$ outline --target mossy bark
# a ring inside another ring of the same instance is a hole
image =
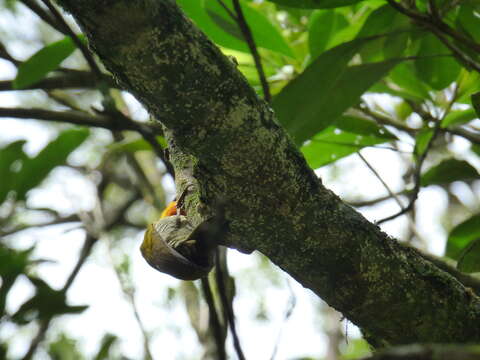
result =
[[[275,114],[256,94],[236,68],[181,12],[173,2],[164,0],[61,0],[61,5],[74,16],[88,37],[90,45],[121,85],[133,94],[164,125],[170,148],[170,158],[175,167],[180,193],[187,184],[194,184],[194,189],[186,198],[187,215],[195,225],[209,217],[219,201],[225,204],[225,214],[229,227],[224,243],[245,252],[258,250],[361,328],[374,346],[423,342],[480,342],[480,299],[474,293],[411,249],[403,247],[383,233],[323,186],[285,132],[275,121]]]

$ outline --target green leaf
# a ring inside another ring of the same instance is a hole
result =
[[[352,133],[362,135],[370,136],[379,138],[383,138],[389,140],[393,140],[397,139],[397,137],[384,128],[379,126],[371,120],[355,116],[345,115],[338,118],[334,123],[335,127],[341,130]]]
[[[389,81],[388,82],[382,81],[380,81],[373,85],[369,90],[369,91],[373,93],[388,94],[398,97],[414,101],[421,101],[421,98],[418,97],[406,92],[402,89],[400,89],[394,84]]]
[[[89,130],[85,128],[75,128],[61,132],[58,137],[45,146],[35,158],[27,159],[23,162],[21,170],[17,173],[15,188],[18,200],[24,200],[27,192],[31,189],[39,185],[56,166],[65,164],[69,155],[84,142],[89,135]]]
[[[357,35],[361,29],[371,13],[379,6],[383,5],[382,3],[374,4],[375,0],[367,0],[368,6],[363,6],[360,3],[361,10],[356,12],[354,19],[350,19],[351,11],[347,8],[340,8],[335,11],[341,13],[349,20],[348,26],[338,30],[336,34],[332,34],[332,38],[329,42],[328,48],[331,48],[341,44],[352,40],[357,37]],[[384,35],[380,34],[374,34],[376,35],[372,41],[380,38]]]
[[[451,126],[459,125],[467,123],[474,119],[478,117],[474,109],[470,109],[466,110],[457,110],[449,112],[442,121],[441,127],[444,128]]]
[[[389,74],[389,78],[397,87],[402,89],[409,95],[421,101],[430,98],[429,92],[431,89],[428,85],[420,81],[419,80],[415,73],[414,67],[413,63],[409,62],[405,62],[396,66]]]
[[[466,4],[461,4],[463,5],[459,7],[459,11],[457,19],[458,24],[477,42],[480,42],[480,19],[475,13],[475,8]]]
[[[360,37],[366,37],[380,34],[389,32],[394,24],[394,21],[398,13],[389,5],[387,4],[373,11],[368,17],[360,31],[357,36]],[[384,40],[384,38],[381,39]]]
[[[451,84],[458,77],[461,67],[450,55],[450,50],[436,37],[432,34],[427,34],[420,40],[420,48],[417,54],[419,58],[415,60],[416,75],[421,79],[437,90],[442,90]]]
[[[439,164],[429,169],[426,173],[421,176],[421,180],[420,182],[422,186],[436,185],[447,184],[456,181],[468,181],[478,179],[480,178],[480,176],[476,169],[467,162],[463,160],[449,159],[443,161]]]
[[[336,161],[341,158],[356,152],[365,147],[387,142],[389,139],[380,137],[365,135],[361,135],[341,130],[333,126],[331,126],[318,134],[303,146],[302,146],[301,150],[307,161],[310,166],[315,169]]]
[[[417,133],[416,138],[416,142],[414,151],[417,156],[418,156],[422,155],[425,151],[433,135],[433,130],[429,128],[423,128]]]
[[[76,48],[76,46],[70,37],[67,36],[63,39],[45,46],[18,67],[18,72],[13,84],[13,89],[22,89],[31,85],[42,79],[50,72],[58,68],[58,67],[65,59],[71,55]]]
[[[14,182],[15,174],[12,168],[12,166],[15,162],[19,162],[19,164],[24,161],[27,157],[23,150],[23,147],[26,142],[25,140],[20,140],[12,143],[0,149],[0,174],[2,174],[2,179],[0,182],[0,204],[4,202],[9,192],[14,190]]]
[[[284,56],[294,57],[293,52],[277,28],[262,14],[241,0],[240,4],[246,21],[250,26],[255,43],[259,47],[283,54]],[[204,0],[205,10],[215,24],[225,32],[243,41],[243,35],[236,21],[230,17],[226,10],[215,0]],[[228,4],[229,8],[233,11],[233,8]]]
[[[78,350],[79,346],[77,341],[69,337],[64,333],[59,334],[55,341],[50,343],[48,347],[48,354],[52,360],[83,360],[84,358],[82,354]]]
[[[10,290],[18,276],[25,273],[27,267],[30,263],[30,256],[33,251],[33,247],[26,250],[16,250],[8,248],[4,245],[0,244],[0,277],[2,280],[0,288],[0,314],[4,314],[6,298]]]
[[[308,34],[309,38],[309,47],[312,58],[316,58],[324,51],[329,48],[329,43],[333,36],[338,33],[340,29],[347,27],[348,23],[344,15],[339,13],[334,10],[318,10],[311,14]]]
[[[462,102],[470,104],[470,95],[479,91],[480,89],[480,74],[475,71],[468,71],[464,68],[461,72],[457,81],[458,85],[457,94],[457,101]],[[478,102],[480,103],[480,98]]]
[[[406,121],[409,116],[413,113],[413,110],[410,104],[405,101],[402,101],[396,105],[395,106],[395,113],[398,118],[404,121]]]
[[[102,339],[100,346],[100,348],[94,358],[94,360],[100,360],[111,359],[111,355],[110,352],[113,345],[118,341],[118,337],[112,334],[105,334]]]
[[[457,267],[460,271],[468,273],[480,272],[480,237],[468,243],[469,244],[462,253],[458,262]]]
[[[56,290],[52,288],[42,279],[33,277],[29,277],[30,282],[35,286],[36,290],[35,295],[20,306],[16,313],[12,316],[12,320],[16,323],[21,325],[26,324],[35,319],[47,319],[57,315],[78,313],[82,312],[88,308],[88,306],[71,306],[66,303],[66,296],[64,292],[60,290]]]
[[[127,152],[134,153],[138,151],[153,151],[152,147],[150,143],[142,138],[131,140],[125,140],[121,142],[113,143],[109,146],[109,149],[114,152]],[[157,136],[156,139],[162,148],[166,148],[167,145],[165,139],[161,136]]]
[[[348,67],[348,63],[355,53],[366,43],[375,38],[361,38],[338,46],[329,50],[322,54],[300,75],[289,83],[274,99],[272,105],[277,114],[279,121],[292,136],[297,144],[301,143],[330,125],[350,107],[356,103],[364,92],[387,73],[400,60],[393,60],[377,63],[366,64]]]
[[[385,58],[390,58],[403,56],[407,48],[408,42],[410,35],[407,31],[401,33],[393,32],[387,36],[384,42],[383,49],[383,53]],[[398,16],[397,21],[398,23]]]
[[[471,95],[471,101],[474,108],[478,117],[480,117],[480,92],[477,92]]]
[[[462,251],[473,241],[480,238],[480,214],[476,214],[460,224],[455,227],[450,233],[447,241],[446,254],[449,257],[453,259],[458,260],[462,254]]]
[[[231,49],[243,52],[249,52],[249,49],[246,43],[244,42],[243,37],[233,36],[229,33],[222,30],[211,18],[207,13],[203,5],[203,0],[176,0],[178,4],[190,19],[192,19],[195,23],[212,41],[221,46]]]
[[[320,9],[333,8],[347,6],[361,2],[362,0],[268,0],[277,4],[294,8],[311,9]]]

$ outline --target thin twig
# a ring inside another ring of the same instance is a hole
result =
[[[271,102],[271,96],[269,87],[263,67],[261,59],[252,33],[250,28],[246,20],[240,5],[239,0],[232,0],[233,6],[236,13],[237,23],[239,27],[252,54],[259,77],[262,87],[264,98],[267,102]]]
[[[48,0],[41,0],[48,8],[51,12],[56,20],[59,22],[64,29],[64,31],[72,40],[80,51],[87,62],[90,68],[95,75],[100,81],[102,75],[101,71],[94,59],[91,52],[87,47],[73,31],[70,27],[66,22],[62,15],[52,3]]]
[[[215,255],[216,257],[216,264],[217,264],[215,273],[216,277],[217,285],[220,298],[232,335],[234,348],[238,356],[239,360],[246,360],[242,350],[238,334],[236,330],[235,319],[233,307],[227,296],[225,282],[227,279],[227,274],[224,274],[221,264],[220,251],[217,246]]]
[[[53,220],[48,222],[31,225],[22,225],[11,230],[5,231],[1,231],[0,233],[0,237],[8,236],[24,230],[29,229],[33,227],[45,227],[74,222],[79,222],[80,220],[78,216],[76,215],[72,215],[62,218],[57,218]]]
[[[468,130],[462,127],[455,127],[453,128],[441,129],[455,135],[463,137],[476,144],[480,144],[480,133],[476,133]]]
[[[53,16],[40,6],[33,0],[22,0],[20,1],[45,22],[60,33],[66,34],[66,32],[62,25],[55,20]]]
[[[0,44],[0,58],[9,61],[13,64],[17,66],[19,65],[20,61],[14,58],[7,50],[5,46],[1,41]]]
[[[22,108],[0,108],[0,118],[10,117],[15,118],[31,119],[69,123],[78,125],[98,127],[108,129],[113,131],[120,130],[134,130],[137,128],[133,125],[128,123],[123,124],[119,123],[114,123],[107,117],[98,115],[96,116],[87,114],[87,113],[75,111],[57,111],[47,110],[40,108],[32,108],[28,109]]]
[[[362,105],[356,107],[355,109],[359,111],[368,117],[371,118],[380,124],[384,125],[388,125],[405,132],[411,135],[414,134],[417,130],[406,125],[389,117],[379,113],[370,109],[368,105],[364,103],[360,104]]]
[[[445,34],[480,54],[480,44],[463,35],[456,31],[447,24],[439,17],[438,12],[433,8],[430,16],[417,12],[405,7],[393,0],[387,0],[388,4],[398,11],[422,24],[434,32],[435,35],[451,50],[458,55],[457,52],[462,55],[462,59],[466,55],[453,45],[441,35]],[[479,71],[478,66],[473,60],[467,57],[470,64],[475,70]]]
[[[148,142],[149,142],[159,158],[163,161],[169,173],[174,177],[173,167],[166,159],[162,150],[151,130],[141,124],[137,123],[121,112],[115,106],[114,102],[112,106],[102,111],[94,110],[98,113],[110,117],[111,121],[116,124],[121,124],[126,123],[132,125],[136,131],[138,131],[144,138]],[[125,155],[130,165],[137,175],[142,184],[147,188],[151,195],[155,206],[160,209],[164,206],[164,201],[158,198],[155,188],[150,182],[137,158],[133,154],[127,153]],[[115,141],[122,141],[125,137],[119,132],[114,130],[113,134]]]
[[[225,10],[232,20],[236,21],[236,22],[238,21],[237,17],[233,11],[225,4],[223,0],[217,0],[217,1],[221,7]]]
[[[475,70],[475,71],[480,72],[480,66],[477,62],[448,40],[441,31],[433,27],[431,30],[438,38],[448,49],[452,51],[453,55],[461,62]]]
[[[418,159],[417,164],[415,171],[413,175],[414,187],[411,192],[411,196],[409,204],[407,206],[397,213],[382,219],[376,222],[376,224],[380,224],[391,220],[408,212],[413,209],[414,206],[419,194],[421,186],[421,173],[423,164],[438,135],[441,133],[441,125],[443,120],[448,113],[455,102],[457,94],[458,89],[458,85],[456,85],[453,92],[452,97],[440,118],[438,119],[433,119],[435,122],[436,120],[432,135],[427,144],[424,150],[420,155]]]
[[[90,68],[100,82],[104,77],[91,52],[88,48],[72,30],[55,6],[48,0],[41,0],[49,9],[53,15],[64,28],[67,33],[72,39],[82,53]],[[128,123],[133,124],[143,137],[144,136],[145,140],[151,144],[155,152],[164,163],[168,170],[173,176],[173,168],[169,162],[165,158],[163,151],[156,140],[154,135],[150,132],[147,132],[146,128],[140,125],[136,125],[134,121],[123,115],[123,119],[129,119]],[[102,94],[104,98],[103,104],[106,111],[114,111],[118,113],[114,115],[122,114],[116,108],[113,100],[109,92],[101,89]],[[107,109],[108,103],[112,107]],[[111,120],[115,120],[115,116],[114,118]]]
[[[120,270],[116,264],[112,254],[112,240],[107,235],[108,247],[108,252],[110,259],[111,264],[118,282],[123,293],[131,307],[138,326],[143,338],[145,357],[146,360],[153,360],[154,358],[151,349],[150,341],[150,337],[141,318],[139,313],[138,308],[135,297],[135,290],[132,285],[128,286],[122,278],[122,274]]]
[[[384,201],[388,200],[392,198],[393,197],[389,195],[385,195],[385,196],[378,197],[370,200],[348,200],[343,199],[346,203],[354,207],[361,207],[372,206]],[[397,197],[401,195],[405,195],[407,192],[405,190],[394,193]]]
[[[93,247],[97,240],[97,239],[87,234],[77,262],[61,290],[62,292],[66,293],[72,284],[86,260],[90,254]],[[49,316],[40,322],[40,326],[36,335],[32,341],[27,352],[21,360],[30,360],[36,351],[39,345],[42,341],[48,329],[50,324],[53,319],[53,316]]]
[[[35,90],[33,89],[46,90],[66,89],[91,88],[96,85],[97,81],[96,77],[91,72],[83,71],[79,71],[76,73],[57,75],[45,78],[35,83],[21,89],[14,89],[12,80],[4,80],[0,81],[0,91]],[[103,75],[102,77],[102,81],[106,82],[113,87],[117,86],[110,77]]]
[[[291,316],[296,306],[297,301],[294,293],[291,287],[290,283],[287,278],[287,285],[290,292],[290,298],[289,296],[287,307],[284,316],[283,322],[280,329],[279,330],[273,351],[270,360],[274,360],[275,357],[278,350],[278,346],[279,346],[282,335],[283,329],[285,325]]]
[[[201,280],[201,284],[205,300],[207,304],[209,311],[209,323],[211,330],[212,328],[217,351],[217,355],[220,360],[226,360],[225,341],[225,331],[220,323],[219,317],[218,315],[208,277],[202,277]]]
[[[453,127],[441,128],[441,132],[447,132],[464,138],[476,144],[480,144],[480,134],[470,131],[464,127],[458,126]],[[429,121],[431,120],[435,120],[431,115],[431,114],[426,111],[419,106],[412,102],[406,100],[417,114],[425,120]]]
[[[417,162],[416,169],[414,173],[414,187],[411,192],[411,196],[409,204],[400,211],[390,216],[384,218],[376,222],[377,225],[381,224],[388,221],[392,220],[412,210],[418,197],[419,192],[421,187],[420,178],[421,180],[421,172],[422,166],[425,160],[428,153],[432,146],[434,141],[440,132],[441,121],[437,121],[433,130],[433,133],[424,151],[420,156]]]
[[[453,29],[447,24],[441,20],[441,18],[433,16],[429,16],[412,10],[408,8],[404,7],[399,3],[394,0],[387,0],[388,4],[398,11],[407,16],[423,24],[428,26],[429,28],[434,27],[458,41],[462,43],[475,51],[480,52],[480,44],[459,33]]]
[[[94,246],[98,240],[97,236],[93,236],[87,229],[85,240],[76,263],[72,271],[68,277],[61,291],[65,293],[67,292],[91,253]],[[53,316],[49,316],[40,322],[40,326],[36,335],[32,341],[26,354],[21,360],[30,360],[36,351],[38,347],[44,338],[51,322],[53,320]],[[131,205],[135,196],[133,198],[121,205],[113,218],[109,220],[105,227],[105,231],[111,230],[124,215],[126,211]]]
[[[366,159],[361,153],[362,152],[358,151],[357,154],[364,163],[382,184],[387,191],[389,195],[393,198],[402,210],[404,209],[403,205],[400,200],[391,189],[388,185],[383,179],[380,175],[375,169]]]

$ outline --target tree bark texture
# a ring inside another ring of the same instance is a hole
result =
[[[223,242],[228,246],[246,252],[258,250],[362,329],[367,338],[375,347],[418,342],[480,342],[480,298],[472,291],[422,257],[414,250],[401,246],[323,186],[286,133],[275,121],[275,115],[268,105],[257,96],[233,63],[184,16],[175,3],[167,0],[61,0],[61,5],[74,16],[88,37],[90,45],[121,85],[135,96],[164,127],[169,146],[171,160],[175,168],[177,188],[179,193],[189,184],[193,185],[185,201],[188,217],[196,225],[214,213],[218,203],[222,202],[229,228]]]

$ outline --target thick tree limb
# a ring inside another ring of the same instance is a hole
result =
[[[380,352],[370,357],[364,358],[360,360],[478,360],[480,357],[480,348],[477,346],[459,346],[451,345],[447,346],[443,345],[409,345],[395,348]]]
[[[226,245],[245,251],[259,250],[303,285],[316,293],[362,329],[369,340],[376,346],[417,342],[480,342],[480,299],[455,279],[426,260],[415,251],[401,246],[323,187],[283,129],[276,123],[274,114],[266,104],[260,100],[231,62],[182,14],[174,3],[166,0],[62,0],[61,4],[73,14],[89,38],[90,44],[108,68],[127,90],[133,93],[165,127],[170,147],[170,158],[175,168],[177,185],[180,192],[190,183],[195,186],[185,200],[188,217],[197,224],[209,217],[219,200],[225,202],[225,214],[229,227],[225,239]]]

